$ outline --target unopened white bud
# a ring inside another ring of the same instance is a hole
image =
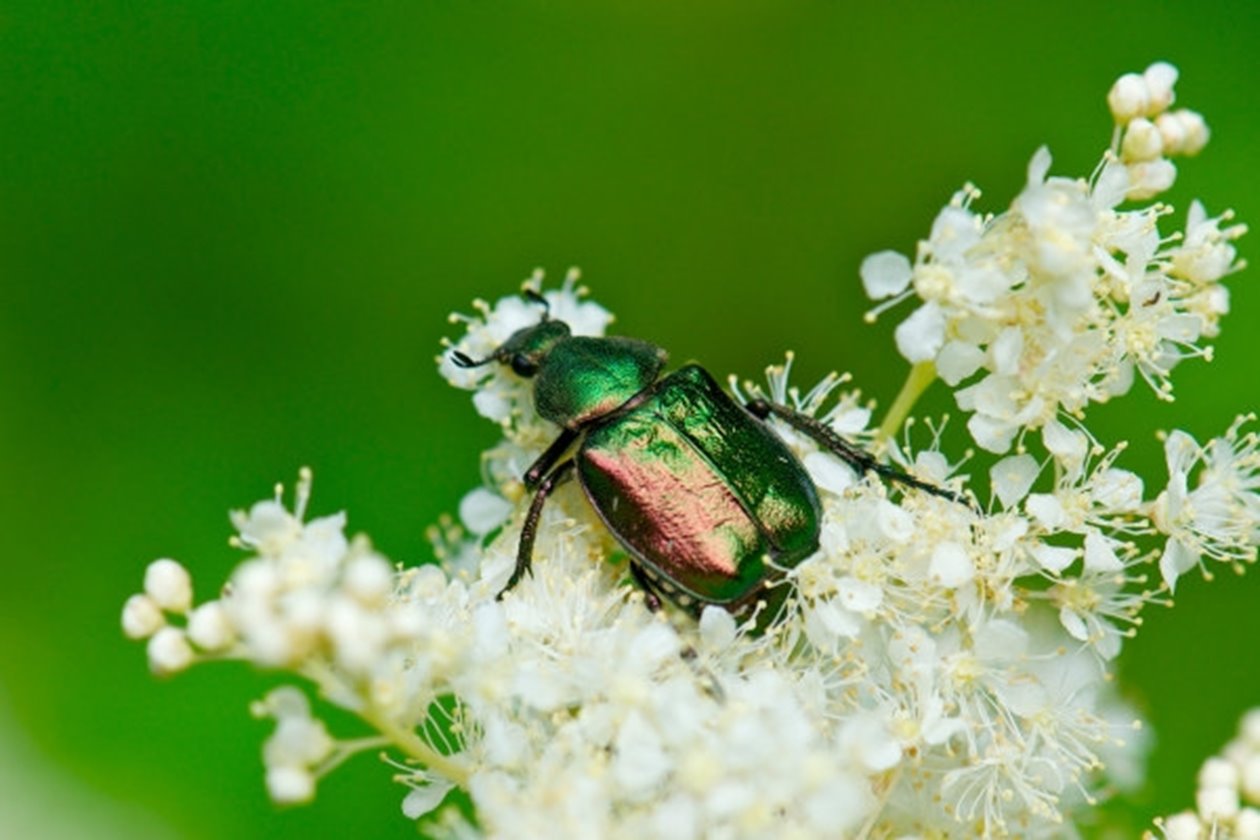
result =
[[[1242,768],[1250,757],[1253,751],[1251,747],[1242,738],[1235,738],[1227,743],[1220,751],[1220,756],[1230,761],[1240,768]]]
[[[408,602],[393,605],[386,614],[386,619],[389,635],[400,639],[419,640],[422,634],[429,625],[426,619],[423,609],[418,605]]]
[[[1213,757],[1204,762],[1197,776],[1198,787],[1203,788],[1233,788],[1237,787],[1239,779],[1238,769],[1229,761],[1219,758]]]
[[[1143,78],[1146,85],[1149,99],[1148,106],[1148,114],[1154,115],[1166,110],[1174,100],[1175,96],[1173,88],[1178,78],[1178,69],[1168,62],[1158,62],[1149,66],[1143,73]]]
[[[188,634],[193,643],[204,650],[211,651],[220,651],[228,647],[234,639],[234,629],[220,601],[210,601],[198,607],[191,613],[188,623]]]
[[[1238,813],[1240,807],[1238,793],[1235,788],[1214,787],[1199,789],[1196,794],[1196,806],[1201,818],[1210,821],[1229,819]]]
[[[1168,817],[1164,822],[1163,828],[1166,840],[1200,840],[1201,823],[1197,815],[1187,811]]]
[[[264,761],[269,766],[312,766],[327,757],[336,745],[321,721],[308,716],[286,716],[277,718],[277,729],[264,745]]]
[[[185,669],[191,664],[194,658],[194,653],[184,632],[177,628],[166,626],[156,632],[149,641],[147,651],[150,667],[156,673],[162,675],[172,674]]]
[[[1127,126],[1121,148],[1124,160],[1136,162],[1152,160],[1159,157],[1163,149],[1163,139],[1160,131],[1155,124],[1142,116],[1131,121]]]
[[[1162,114],[1155,120],[1163,142],[1165,154],[1179,154],[1189,156],[1195,155],[1202,150],[1210,138],[1210,131],[1203,117],[1197,112],[1186,109]]]
[[[289,717],[310,717],[310,704],[308,699],[301,689],[291,685],[282,685],[272,690],[261,699],[251,704],[251,713],[256,719],[270,716],[279,719]]]
[[[366,609],[350,598],[339,596],[328,600],[326,608],[325,628],[334,645],[337,662],[344,667],[356,672],[365,672],[370,670],[388,636],[388,628],[382,616]]]
[[[1185,133],[1185,138],[1182,153],[1188,156],[1196,155],[1204,148],[1210,138],[1210,131],[1202,115],[1194,111],[1183,109],[1174,113],[1179,120]]]
[[[165,618],[160,609],[148,595],[138,594],[131,596],[125,604],[122,614],[122,628],[127,637],[134,639],[143,639],[151,636],[165,625]]]
[[[1260,751],[1260,708],[1253,708],[1244,715],[1240,724],[1240,733],[1244,741],[1258,751]]]
[[[278,804],[297,804],[308,802],[315,796],[315,777],[303,767],[287,766],[269,767],[266,774],[266,785],[271,799]]]
[[[1135,73],[1128,73],[1121,76],[1113,85],[1107,97],[1109,107],[1115,121],[1120,124],[1124,124],[1136,117],[1144,115],[1148,110],[1150,98],[1146,81],[1142,76]]]
[[[1234,819],[1233,840],[1260,840],[1260,811],[1253,808],[1243,808]]]
[[[1156,118],[1155,124],[1161,136],[1163,150],[1165,154],[1173,155],[1182,153],[1185,147],[1186,139],[1186,131],[1181,119],[1174,113],[1163,113]]]
[[[145,571],[144,586],[145,591],[158,607],[165,611],[177,613],[186,612],[191,606],[193,597],[191,579],[187,570],[177,561],[170,559],[161,559],[151,562]]]
[[[345,572],[343,586],[347,593],[364,605],[370,606],[382,604],[393,589],[393,570],[384,559],[371,555],[365,555],[356,558],[351,562]]]
[[[1241,763],[1241,787],[1244,797],[1250,802],[1260,804],[1260,753],[1252,753]]]

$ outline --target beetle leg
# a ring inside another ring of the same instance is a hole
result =
[[[513,572],[503,589],[496,596],[496,600],[501,600],[504,595],[518,584],[527,572],[531,574],[532,552],[543,507],[547,498],[556,487],[572,476],[575,461],[569,459],[560,464],[546,476],[539,486],[528,510],[519,541],[516,564]]]
[[[880,463],[869,453],[846,441],[830,428],[814,418],[782,405],[762,399],[752,399],[744,405],[751,414],[763,420],[773,415],[810,437],[827,450],[843,460],[860,473],[872,472],[886,479],[974,508],[971,502],[958,493],[921,480]]]
[[[555,440],[535,461],[526,472],[523,478],[523,482],[527,490],[532,491],[536,489],[543,478],[551,469],[559,458],[573,443],[579,432],[565,427]]]
[[[638,563],[630,562],[631,575],[645,593],[645,606],[651,612],[657,612],[662,606],[661,598],[657,588]]]

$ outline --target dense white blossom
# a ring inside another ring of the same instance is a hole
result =
[[[1159,234],[1163,205],[1116,209],[1172,178],[1166,155],[1200,150],[1207,128],[1191,112],[1169,112],[1177,71],[1161,63],[1121,78],[1107,97],[1118,127],[1112,148],[1090,180],[1049,177],[1049,152],[1035,153],[1024,190],[1001,216],[978,216],[969,186],[940,213],[913,260],[885,251],[862,264],[864,288],[889,306],[915,295],[920,304],[898,329],[895,342],[914,367],[907,387],[879,429],[871,428],[872,407],[837,374],[802,392],[790,382],[792,359],[769,369],[765,385],[731,383],[736,400],[757,396],[800,412],[958,498],[926,493],[861,475],[796,429],[770,421],[818,487],[822,515],[818,551],[782,573],[785,613],[766,628],[709,605],[696,619],[676,609],[650,612],[619,547],[574,482],[556,488],[538,522],[533,571],[503,599],[530,501],[521,477],[559,432],[535,413],[531,383],[502,365],[460,366],[456,354],[480,361],[546,311],[581,335],[602,336],[612,317],[569,277],[545,292],[539,272],[515,295],[453,318],[464,330],[438,359],[439,372],[502,430],[502,440],[482,456],[484,479],[431,534],[438,563],[396,567],[361,537],[347,537],[345,513],[309,518],[312,475],[301,472],[292,504],[282,492],[231,515],[235,545],[247,553],[217,597],[196,604],[187,570],[173,560],[156,561],[122,611],[124,633],[148,641],[152,669],[168,675],[203,660],[239,659],[302,676],[325,702],[355,714],[377,734],[352,740],[334,736],[299,688],[283,685],[254,706],[277,726],[263,748],[267,790],[278,803],[309,801],[323,776],[356,752],[386,750],[394,777],[407,787],[400,809],[434,837],[814,837],[1071,836],[1074,815],[1135,779],[1145,739],[1108,673],[1149,603],[1165,603],[1178,576],[1198,565],[1253,560],[1260,535],[1260,444],[1242,419],[1204,446],[1178,430],[1166,435],[1168,482],[1162,486],[1123,467],[1124,444],[1103,445],[1082,424],[1086,405],[1122,395],[1138,374],[1164,393],[1177,360],[1204,355],[1228,303],[1220,279],[1238,267],[1232,243],[1242,231],[1193,204],[1184,237]],[[941,434],[895,436],[916,393],[935,376],[954,388],[976,442],[1000,458],[945,453]],[[1169,818],[1162,829],[1173,839],[1206,819],[1251,825],[1236,790],[1260,790],[1259,760],[1211,772],[1196,815]],[[475,820],[444,804],[457,787],[471,799]]]
[[[1172,210],[1160,202],[1142,204],[1171,187],[1177,171],[1168,156],[1197,154],[1208,139],[1203,117],[1190,111],[1167,112],[1177,74],[1170,64],[1156,63],[1143,74],[1125,74],[1108,97],[1117,125],[1115,140],[1089,178],[1050,177],[1051,155],[1044,146],[1031,157],[1026,186],[1004,213],[983,215],[972,208],[980,192],[968,184],[938,215],[927,238],[919,243],[914,262],[892,251],[868,256],[861,269],[865,290],[874,299],[887,299],[872,315],[913,296],[921,303],[896,329],[897,349],[912,363],[931,363],[938,375],[956,390],[957,404],[971,415],[967,426],[976,442],[987,451],[1005,453],[1028,433],[1067,415],[1079,418],[1089,404],[1122,396],[1140,376],[1162,397],[1171,398],[1170,370],[1182,359],[1212,355],[1204,340],[1215,336],[1229,299],[1219,281],[1239,267],[1233,244],[1246,227],[1232,224],[1230,212],[1211,219],[1197,200],[1191,206],[1184,233],[1161,234],[1158,222]]]

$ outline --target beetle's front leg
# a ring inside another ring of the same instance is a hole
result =
[[[523,482],[527,490],[533,491],[538,486],[544,475],[548,473],[556,462],[573,443],[580,432],[565,427],[558,436],[527,470],[523,478]]]
[[[575,462],[570,459],[561,463],[542,480],[528,510],[519,541],[515,569],[504,587],[496,596],[496,600],[501,600],[504,594],[516,586],[526,573],[531,573],[532,552],[543,507],[547,498],[556,487],[571,477]],[[548,451],[555,448],[554,444]]]
[[[843,460],[860,473],[874,472],[888,480],[918,489],[959,503],[973,509],[971,502],[958,493],[921,480],[880,463],[869,453],[847,442],[828,426],[809,416],[782,405],[758,398],[745,403],[745,408],[758,419],[767,420],[772,414],[810,437],[825,449]]]

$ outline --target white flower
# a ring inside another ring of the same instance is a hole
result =
[[[1170,483],[1149,508],[1151,519],[1157,529],[1168,537],[1160,563],[1160,572],[1171,591],[1180,575],[1201,564],[1203,558],[1235,563],[1254,560],[1260,535],[1260,439],[1255,432],[1242,433],[1242,426],[1253,417],[1239,417],[1223,437],[1214,439],[1207,447],[1200,447],[1190,435],[1178,430],[1168,435],[1164,444]],[[1198,485],[1190,490],[1190,475],[1198,470]]]

